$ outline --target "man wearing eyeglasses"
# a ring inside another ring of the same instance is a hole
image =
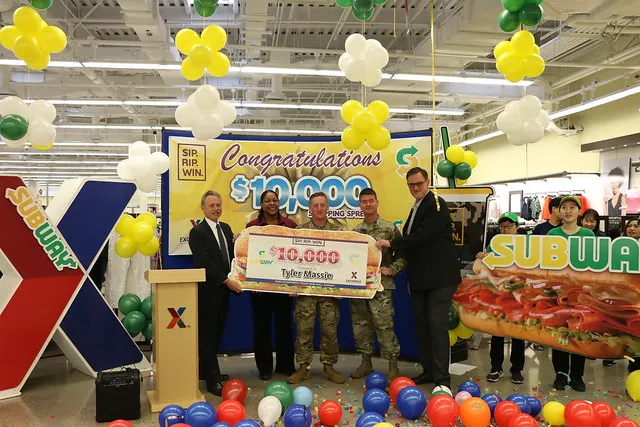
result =
[[[403,235],[390,240],[378,240],[377,244],[379,248],[387,247],[404,253],[408,264],[408,286],[413,302],[417,338],[423,372],[412,379],[417,385],[431,383],[440,386],[450,387],[449,358],[448,313],[456,289],[461,280],[460,266],[452,235],[453,226],[447,204],[442,198],[438,198],[429,190],[430,181],[427,171],[418,167],[409,170],[406,176],[408,188],[415,201],[403,230]]]

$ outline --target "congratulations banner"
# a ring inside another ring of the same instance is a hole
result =
[[[222,195],[223,209],[221,221],[229,223],[234,232],[240,232],[251,219],[255,218],[260,207],[260,195],[265,189],[275,190],[279,195],[281,213],[300,223],[308,221],[309,195],[322,190],[329,196],[329,220],[349,230],[363,219],[357,198],[361,189],[371,187],[376,190],[380,204],[379,211],[382,217],[401,226],[407,218],[412,201],[406,185],[405,173],[416,165],[429,170],[429,155],[430,133],[426,132],[408,137],[394,137],[389,148],[379,152],[364,147],[356,151],[346,149],[338,142],[299,140],[284,141],[280,139],[262,140],[219,139],[209,142],[202,142],[189,137],[169,136],[168,153],[171,160],[169,175],[169,235],[167,252],[170,256],[190,254],[188,239],[190,229],[203,218],[199,200],[206,190],[216,190]]]

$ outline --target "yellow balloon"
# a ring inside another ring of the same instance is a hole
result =
[[[36,10],[29,7],[24,6],[15,10],[13,16],[13,20],[14,24],[22,34],[27,35],[34,35],[41,27],[42,19],[39,14]]]
[[[371,132],[371,134],[367,136],[367,142],[370,147],[375,150],[381,151],[389,146],[391,141],[391,137],[390,133],[386,127],[378,125],[377,129]]]
[[[13,46],[17,38],[21,35],[19,30],[13,25],[9,25],[4,27],[0,29],[0,44],[7,49],[13,50]]]
[[[508,52],[503,54],[497,59],[496,64],[497,68],[500,73],[505,75],[510,74],[524,67],[521,59],[517,55],[512,52]]]
[[[511,51],[511,42],[506,40],[499,42],[495,47],[493,52],[495,58],[498,58],[503,54]]]
[[[463,161],[464,155],[464,148],[458,145],[451,145],[446,151],[446,159],[455,164],[461,163]]]
[[[525,73],[523,68],[522,68],[518,70],[518,71],[506,74],[505,75],[505,79],[513,83],[516,83],[523,80],[525,77]]]
[[[142,245],[148,243],[153,236],[153,228],[147,223],[142,222],[140,223],[134,223],[131,228],[129,235],[137,245]]]
[[[42,52],[39,44],[35,38],[31,36],[26,36],[22,35],[17,38],[14,44],[13,49],[15,55],[20,59],[26,62],[35,60],[41,56]]]
[[[48,65],[50,61],[50,56],[48,52],[42,51],[40,56],[34,60],[28,61],[26,61],[26,65],[31,69],[40,71],[41,70],[45,69]]]
[[[349,100],[342,105],[341,112],[341,116],[344,121],[349,124],[353,124],[353,120],[356,114],[365,110],[364,106],[360,102],[353,100]]]
[[[138,246],[138,250],[144,255],[147,256],[151,256],[157,253],[159,248],[159,240],[154,236],[146,243],[142,245]]]
[[[465,151],[464,153],[462,162],[469,164],[469,165],[472,169],[476,167],[478,162],[478,161],[477,157],[475,153],[471,151]]]
[[[36,38],[40,44],[41,48],[45,51],[51,53],[58,53],[65,49],[67,42],[66,34],[59,27],[47,25],[38,31]]]
[[[150,225],[154,230],[157,226],[157,218],[153,214],[149,212],[146,212],[141,214],[135,219],[136,222],[141,223],[146,223]]]
[[[395,427],[394,425],[388,422],[383,422],[379,423],[378,423],[373,427]]]
[[[199,67],[206,67],[212,62],[213,58],[213,52],[209,47],[204,44],[198,44],[194,46],[189,55],[191,62],[195,65]]]
[[[537,77],[542,74],[545,68],[545,61],[541,56],[537,54],[533,54],[528,56],[524,58],[524,71],[526,76],[533,78]]]
[[[204,67],[198,67],[191,61],[189,57],[188,57],[183,60],[181,67],[181,74],[188,80],[192,81],[200,79],[204,74]]]
[[[544,420],[551,426],[562,426],[565,422],[564,418],[565,406],[559,402],[552,401],[554,402],[549,402],[544,405],[542,413]]]
[[[116,225],[115,230],[121,236],[128,236],[135,221],[133,217],[127,214],[123,214],[119,219]]]
[[[533,51],[532,49],[532,54],[539,55],[540,55],[541,52],[539,46],[535,44],[534,43]]]
[[[225,30],[221,27],[217,25],[209,25],[202,31],[201,36],[202,42],[206,44],[212,51],[219,51],[226,44],[227,40],[227,35]]]
[[[627,376],[626,383],[626,388],[630,396],[635,402],[640,401],[640,371],[634,371]]]
[[[354,130],[352,126],[349,126],[343,131],[341,136],[341,140],[345,148],[351,150],[355,150],[359,148],[364,144],[365,140],[363,136]]]
[[[367,107],[367,111],[373,114],[376,120],[377,124],[382,124],[388,119],[389,115],[389,109],[388,105],[384,102],[379,100],[372,101]]]
[[[368,111],[364,110],[356,114],[353,119],[353,128],[361,134],[366,136],[370,134],[375,130],[377,125],[375,117]]]
[[[457,335],[454,330],[449,330],[448,332],[449,336],[449,340],[450,346],[452,346],[456,344],[457,340]]]
[[[44,146],[36,145],[32,143],[31,143],[33,147],[34,148],[40,151],[46,151],[53,147],[54,143],[53,142],[48,145]]]
[[[471,337],[473,335],[474,331],[465,326],[461,321],[455,329],[456,334],[461,338],[463,339],[467,339]]]
[[[117,254],[121,257],[125,258],[129,258],[134,255],[137,250],[137,247],[135,243],[132,238],[126,237],[122,237],[117,240],[115,246],[115,250]]]
[[[175,42],[178,50],[185,55],[190,55],[191,51],[195,45],[201,43],[201,39],[195,31],[191,29],[181,29],[176,35]]]
[[[529,31],[525,30],[518,31],[512,38],[511,43],[512,51],[519,56],[524,57],[532,53],[535,43],[535,38]]]
[[[225,76],[228,72],[230,67],[230,61],[228,57],[224,53],[218,52],[213,52],[212,57],[212,62],[206,67],[208,72],[212,75],[216,77],[221,77]]]
[[[456,184],[460,186],[465,185],[467,182],[467,180],[461,180],[457,178],[456,179]]]

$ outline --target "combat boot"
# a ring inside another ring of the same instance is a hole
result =
[[[389,372],[387,378],[387,379],[389,383],[395,379],[400,376],[399,371],[398,364],[396,359],[390,359],[389,362]]]
[[[322,377],[329,380],[334,383],[338,384],[342,384],[345,383],[345,379],[343,375],[334,370],[333,365],[327,364],[325,364],[324,367],[322,374]]]
[[[372,364],[371,356],[367,355],[362,355],[362,361],[360,365],[350,376],[354,379],[358,379],[363,378],[373,372],[374,372]]]
[[[299,369],[292,374],[286,379],[287,383],[292,384],[297,384],[304,380],[311,378],[310,365],[300,365]]]

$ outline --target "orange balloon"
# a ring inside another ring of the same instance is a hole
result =
[[[480,398],[474,397],[464,401],[460,408],[460,420],[465,427],[486,427],[490,424],[491,418],[491,412],[489,407],[485,401]]]

